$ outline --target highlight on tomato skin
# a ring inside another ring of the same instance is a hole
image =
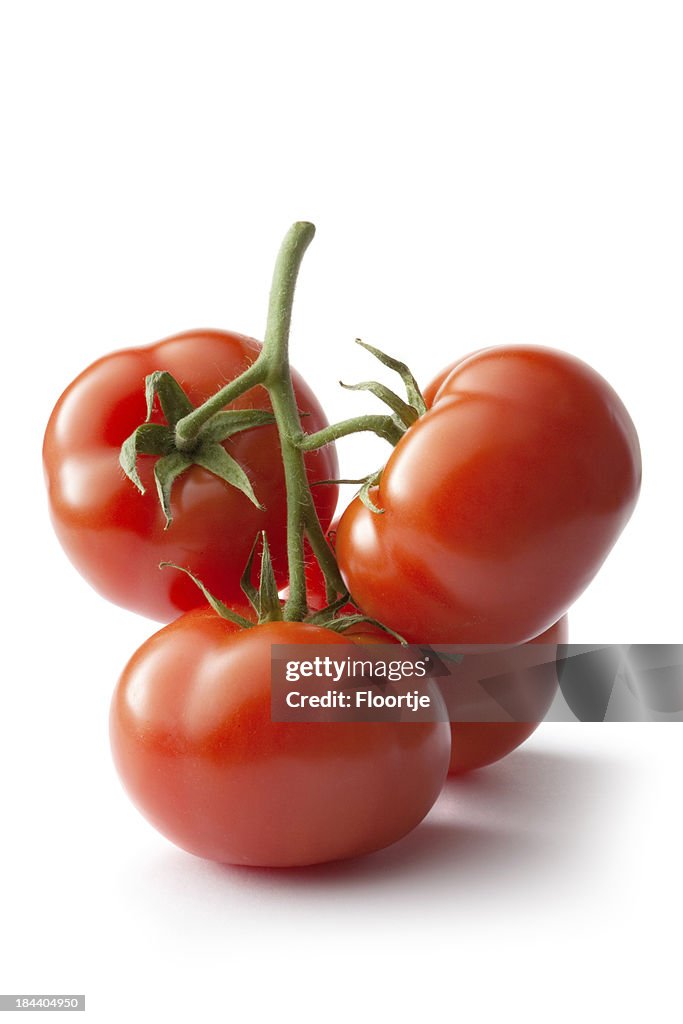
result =
[[[208,609],[188,612],[147,640],[128,662],[115,691],[110,714],[110,735],[115,764],[127,793],[146,818],[171,841],[194,855],[229,864],[278,867],[303,866],[367,854],[384,848],[410,832],[430,810],[441,790],[448,771],[451,742],[448,722],[369,722],[281,723],[271,721],[271,644],[276,643],[346,644],[349,640],[325,628],[294,622],[271,623],[240,631]]]
[[[203,603],[202,595],[187,576],[157,568],[165,560],[185,566],[225,600],[241,600],[240,579],[255,537],[266,529],[277,580],[286,580],[286,496],[277,429],[274,425],[244,431],[224,441],[224,447],[243,466],[265,511],[260,511],[245,495],[196,464],[176,480],[171,497],[174,521],[168,530],[156,491],[151,461],[143,455],[137,465],[146,492],[143,496],[119,468],[121,443],[146,419],[145,378],[156,371],[167,370],[180,382],[194,406],[202,403],[254,362],[262,347],[259,341],[227,331],[199,330],[176,335],[156,344],[112,352],[89,366],[67,387],[52,412],[44,438],[43,459],[51,518],[62,547],[78,571],[104,598],[163,623]],[[310,432],[327,426],[327,419],[313,392],[300,375],[292,370],[296,400]],[[338,469],[334,444],[304,457],[310,481],[336,478]],[[323,528],[330,523],[337,500],[337,486],[313,487],[314,500]],[[230,408],[270,409],[268,394],[258,387],[239,398]],[[151,422],[165,422],[159,409],[155,408]]]
[[[525,643],[558,621],[594,577],[630,517],[640,490],[641,460],[636,430],[619,396],[601,376],[577,358],[548,348],[508,346],[473,352],[431,389],[432,407],[407,430],[390,455],[379,484],[369,495],[383,514],[374,514],[356,497],[341,516],[336,539],[337,558],[347,587],[362,610],[416,643]]]

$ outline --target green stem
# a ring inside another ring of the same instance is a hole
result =
[[[295,408],[294,395],[290,372],[283,376],[281,370],[289,368],[288,344],[295,287],[302,259],[315,233],[315,226],[308,222],[296,222],[288,231],[281,245],[274,269],[269,300],[267,323],[264,341],[264,352],[268,365],[268,383],[280,389],[285,381],[284,390],[289,390]],[[297,412],[296,419],[298,424],[299,417]]]
[[[279,433],[287,496],[287,541],[289,580],[289,596],[284,609],[284,620],[302,620],[307,612],[304,543],[304,533],[308,535],[312,547],[321,564],[328,586],[340,593],[344,591],[344,584],[319,522],[306,472],[303,453],[297,443],[303,432],[291,377],[288,344],[295,285],[302,258],[315,233],[314,225],[300,221],[293,225],[285,237],[278,255],[273,275],[263,353],[266,370],[264,382],[269,393]]]
[[[264,348],[254,362],[241,374],[191,413],[179,420],[175,429],[175,444],[179,451],[190,452],[195,447],[197,436],[202,426],[216,413],[221,411],[230,403],[255,386],[264,383],[267,371]]]
[[[263,385],[268,391],[279,435],[287,495],[287,542],[289,581],[289,596],[284,608],[284,620],[302,620],[308,612],[306,593],[304,539],[306,535],[324,573],[329,593],[343,594],[345,590],[335,559],[319,522],[305,468],[303,439],[304,435],[293,387],[289,359],[289,334],[296,281],[303,256],[315,233],[314,225],[298,221],[289,230],[278,253],[272,280],[264,345],[255,362],[237,378],[176,424],[176,446],[182,451],[191,451],[204,424],[229,403],[256,385]],[[394,435],[387,426],[384,433]],[[374,417],[387,420],[391,417]]]
[[[307,612],[304,553],[305,510],[312,501],[302,454],[292,442],[302,429],[291,378],[288,344],[295,285],[302,258],[314,235],[314,225],[304,222],[293,224],[283,241],[275,265],[269,301],[268,315],[263,350],[266,356],[266,382],[278,428],[284,470],[287,499],[287,547],[289,578],[289,596],[284,609],[284,620],[296,620],[304,618]]]
[[[328,444],[341,438],[359,432],[372,432],[395,446],[404,434],[391,416],[387,415],[363,415],[333,424],[312,434],[305,434],[298,440],[297,444],[301,451],[309,451],[321,448]]]
[[[336,597],[341,594],[348,594],[346,586],[341,578],[335,556],[320,525],[315,509],[311,509],[312,514],[308,514],[306,520],[306,535],[313,552],[323,573],[326,583],[327,598],[328,602],[333,602]]]

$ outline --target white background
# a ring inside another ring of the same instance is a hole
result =
[[[591,362],[619,390],[640,431],[645,471],[641,503],[619,544],[570,617],[574,642],[676,642],[680,640],[681,370],[683,249],[682,26],[678,3],[626,2],[316,3],[62,3],[4,0],[0,13],[1,231],[3,662],[1,701],[0,991],[86,992],[90,1020],[468,1020],[677,1019],[681,911],[681,733],[679,725],[547,726],[505,764],[449,785],[426,824],[391,850],[357,863],[299,872],[240,871],[200,862],[170,847],[129,806],[110,765],[107,736],[108,700],[122,666],[153,625],[100,600],[72,570],[50,530],[42,484],[39,447],[49,411],[65,385],[99,354],[201,325],[262,334],[272,259],[290,221],[310,218],[319,228],[302,270],[294,321],[293,358],[324,399],[331,419],[368,408],[368,397],[342,395],[335,381],[368,378],[371,359],[351,344],[356,334],[408,360],[422,381],[459,354],[492,343],[531,342],[563,347]],[[379,459],[366,441],[341,447],[343,469],[353,476]]]

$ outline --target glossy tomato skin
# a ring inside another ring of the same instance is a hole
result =
[[[452,744],[449,775],[461,775],[497,762],[513,751],[529,738],[538,727],[540,721],[457,721],[451,721]],[[453,717],[457,717],[462,707],[464,685],[466,701],[468,688],[474,684],[477,700],[481,701],[484,693],[477,684],[480,677],[485,675],[493,677],[520,668],[519,661],[496,649],[490,655],[480,656],[471,666],[477,670],[476,679],[463,678],[462,669],[456,676],[458,681],[456,692],[442,685],[443,700]],[[326,601],[324,577],[317,562],[311,557],[306,569],[307,597],[309,607],[314,611],[325,607]],[[343,634],[349,642],[372,645],[399,643],[389,633],[370,623],[360,623]],[[566,615],[545,632],[527,643],[532,644],[559,645],[568,643],[568,618]],[[549,663],[546,670],[547,684],[544,691],[547,699],[543,707],[538,705],[538,686],[535,678],[532,682],[535,705],[543,716],[547,712],[559,686],[555,665]],[[430,407],[440,386],[452,370],[453,366],[445,369],[422,394]],[[335,548],[338,522],[336,518],[326,532],[331,548]],[[358,610],[352,605],[348,605],[341,614],[355,614]],[[483,719],[492,709],[484,705],[480,710]]]
[[[534,721],[465,721],[457,720],[462,708],[464,685],[466,701],[468,688],[476,687],[476,698],[481,704],[479,711],[483,718],[498,711],[485,696],[478,684],[480,678],[501,675],[513,669],[521,671],[522,667],[514,656],[495,649],[490,655],[478,655],[476,677],[463,679],[462,671],[456,675],[457,691],[442,684],[441,689],[446,707],[455,720],[450,722],[451,736],[451,755],[449,765],[449,775],[461,775],[495,763],[514,751],[535,732],[551,705],[559,686],[556,663],[549,662],[545,667],[543,694],[539,693],[538,676],[527,680],[522,675],[521,687],[530,686],[529,700],[540,716]],[[343,634],[348,641],[365,645],[385,645],[399,642],[371,623],[361,623]],[[525,644],[562,645],[568,642],[568,617],[564,616],[561,620],[538,637]]]
[[[52,521],[59,539],[73,564],[96,590],[115,603],[163,622],[203,603],[203,596],[186,575],[158,567],[160,561],[168,560],[190,569],[218,596],[229,601],[242,598],[238,583],[258,531],[266,529],[278,579],[286,578],[285,488],[276,426],[259,427],[234,436],[224,444],[245,469],[265,510],[261,513],[246,496],[196,465],[176,481],[172,494],[173,523],[167,531],[157,496],[151,459],[142,455],[137,465],[147,492],[143,496],[124,475],[118,463],[120,445],[145,418],[144,377],[156,370],[169,370],[197,406],[253,362],[261,349],[259,341],[223,331],[202,330],[178,335],[153,345],[114,352],[91,365],[66,389],[53,411],[45,435],[43,455]],[[318,430],[328,422],[313,393],[297,373],[292,374],[300,411],[307,413],[307,430]],[[333,445],[305,457],[310,480],[335,478],[338,468]],[[328,525],[338,498],[336,486],[314,487],[314,496],[322,523]],[[235,402],[230,408],[270,408],[267,392],[257,387]],[[165,422],[157,408],[152,420]]]
[[[558,620],[593,578],[632,513],[639,492],[641,473],[640,452],[635,428],[621,400],[603,378],[577,358],[550,349],[514,346],[481,350],[456,365],[437,390],[432,407],[405,434],[392,453],[372,499],[385,513],[373,514],[356,498],[341,517],[336,540],[339,564],[353,598],[362,609],[414,642],[522,643],[540,634]]]
[[[528,722],[520,721],[451,721],[452,744],[449,774],[458,775],[493,764],[513,751],[531,736],[541,722],[537,720]],[[559,686],[555,659],[544,666],[542,702],[539,702],[538,675],[527,678],[523,675],[524,658],[519,659],[503,651],[497,650],[476,659],[477,678],[491,678],[516,669],[521,672],[521,686],[533,689],[534,708],[542,715],[547,713]],[[568,620],[565,616],[549,629],[523,646],[525,648],[532,644],[561,645],[568,642]],[[462,693],[453,693],[444,687],[443,694],[447,707],[455,715],[462,706]],[[492,712],[491,701],[478,686],[476,691],[482,717]],[[466,695],[469,681],[461,675],[457,687],[464,686]]]
[[[343,644],[349,641],[326,629],[299,623],[273,623],[240,632],[209,610],[194,610],[165,627],[144,643],[126,666],[114,694],[110,719],[110,734],[115,763],[128,794],[152,824],[178,846],[201,857],[231,864],[279,867],[308,865],[370,853],[398,840],[418,824],[436,800],[448,771],[451,735],[447,723],[353,722],[273,723],[270,703],[271,645],[276,643]]]
[[[486,350],[478,349],[470,352],[462,356],[441,370],[429,383],[426,387],[422,389],[422,393],[427,409],[431,408],[437,398],[442,385],[453,370],[467,359]]]
[[[458,775],[495,763],[513,751],[529,738],[538,727],[541,721],[465,721],[457,720],[450,723],[452,740],[449,774]],[[474,691],[479,702],[486,696],[477,684],[480,677],[501,675],[521,668],[518,660],[496,649],[490,655],[480,656],[471,664],[476,670],[476,678],[463,677],[462,668],[454,677],[457,681],[457,689],[453,690],[446,686],[441,687],[445,703],[452,717],[457,718],[470,689]],[[360,623],[343,634],[347,641],[367,645],[382,645],[398,643],[389,633],[370,623]],[[306,576],[308,605],[313,611],[326,606],[324,577],[317,563],[313,559],[307,566]],[[566,614],[561,620],[527,644],[559,645],[568,643],[568,618]],[[559,687],[555,665],[549,663],[547,667],[546,703],[539,707],[537,678],[531,679],[535,704],[541,715],[546,714]],[[328,540],[334,549],[338,524],[335,520],[327,531]],[[490,700],[479,709],[483,719],[491,711]],[[357,609],[350,605],[343,610],[343,614],[357,614]],[[450,368],[442,375],[447,377]]]

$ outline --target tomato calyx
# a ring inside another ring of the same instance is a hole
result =
[[[425,400],[413,374],[405,363],[390,356],[379,349],[356,337],[355,343],[362,347],[381,362],[385,366],[399,375],[404,385],[409,403],[415,415],[411,422],[426,412],[427,408]]]
[[[417,410],[407,403],[388,387],[376,381],[366,381],[351,385],[339,381],[340,386],[346,390],[355,391],[368,391],[385,403],[394,413],[393,419],[401,433],[415,422],[419,417]]]
[[[392,410],[390,415],[367,415],[355,417],[327,427],[313,434],[306,435],[299,440],[299,447],[304,451],[314,450],[342,437],[355,433],[367,431],[374,432],[395,447],[409,428],[427,411],[427,404],[414,376],[406,364],[356,337],[355,342],[375,357],[380,363],[399,375],[405,388],[407,402],[385,385],[375,381],[366,381],[353,385],[348,385],[340,381],[340,385],[347,390],[368,391],[385,403]],[[380,483],[383,467],[357,479],[340,479],[318,482],[323,483],[355,483],[361,485],[358,495],[363,504],[373,513],[382,514],[384,510],[376,505],[369,492]]]
[[[179,421],[193,412],[195,408],[176,379],[168,371],[156,371],[146,377],[145,386],[147,409],[147,420],[134,430],[122,445],[119,462],[125,473],[142,494],[146,492],[136,467],[139,455],[158,456],[154,469],[154,477],[160,502],[165,518],[165,529],[169,528],[172,522],[171,496],[174,483],[191,465],[198,465],[244,493],[257,508],[263,509],[243,468],[227,451],[221,443],[238,432],[272,424],[276,418],[267,410],[225,410],[214,415],[203,427],[191,443],[182,450],[176,444],[176,428]],[[167,424],[151,422],[157,400]]]
[[[196,575],[186,568],[171,562],[161,562],[159,568],[172,568],[182,572],[189,577],[202,593],[213,610],[222,618],[244,630],[270,622],[283,621],[283,612],[286,602],[280,601],[266,534],[264,530],[256,537],[240,583],[242,590],[254,613],[254,618],[248,618],[239,613],[215,596]],[[405,645],[405,640],[401,635],[377,620],[359,611],[342,615],[336,614],[350,604],[350,595],[346,592],[332,604],[318,611],[309,612],[302,621],[308,624],[326,628],[339,634],[363,624],[371,625]],[[261,558],[258,588],[252,582],[252,567],[260,546]]]
[[[335,617],[325,617],[328,608],[306,618],[308,624],[322,627],[342,634],[360,625],[370,625],[380,630],[396,640],[402,645],[406,645],[407,641],[402,635],[378,620],[359,612],[358,614]],[[345,603],[349,603],[347,598]]]
[[[281,604],[272,565],[269,547],[266,534],[264,530],[260,535],[256,537],[240,583],[243,592],[247,598],[257,617],[258,624],[271,621],[282,621],[283,617]],[[261,561],[258,589],[252,584],[252,566],[260,542],[261,550]]]
[[[427,411],[427,406],[413,374],[405,364],[357,338],[355,342],[378,359],[381,363],[401,376],[406,392],[407,402],[384,384],[374,381],[366,381],[353,385],[348,385],[340,381],[340,385],[347,390],[362,390],[371,392],[390,408],[391,414],[358,416],[328,426],[312,434],[303,434],[298,440],[298,447],[304,451],[316,450],[344,436],[361,432],[373,432],[395,446],[409,427]]]
[[[172,562],[160,562],[159,569],[171,568],[181,572],[188,576],[202,593],[213,610],[222,618],[241,628],[252,628],[256,623],[236,612],[214,595],[210,591],[198,577],[187,568]]]
[[[262,531],[255,539],[240,582],[241,588],[250,605],[254,615],[249,618],[237,612],[213,594],[198,577],[187,568],[171,562],[160,562],[159,569],[173,568],[187,575],[201,592],[213,610],[222,618],[241,628],[246,629],[269,622],[283,621],[283,607],[279,596],[268,543],[265,531]],[[261,557],[258,588],[252,582],[252,567],[259,548]]]

